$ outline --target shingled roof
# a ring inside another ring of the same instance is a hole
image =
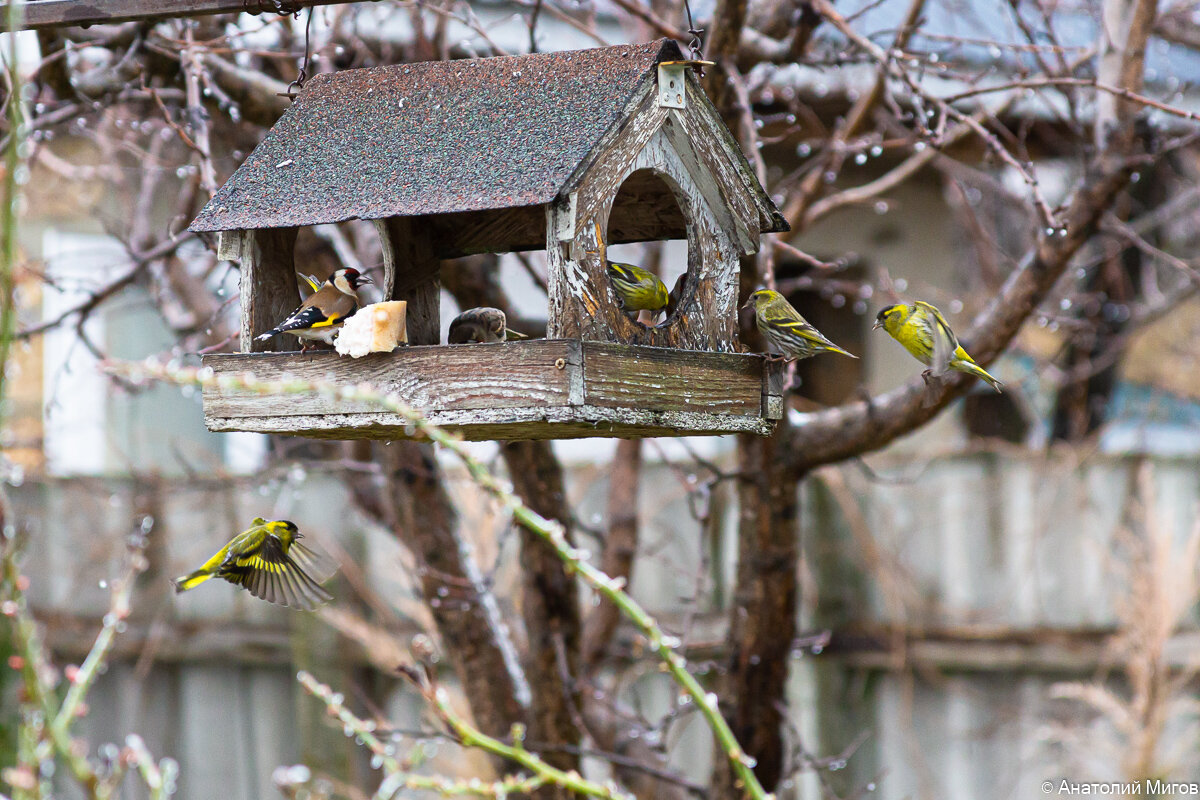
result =
[[[313,76],[293,104],[191,224],[190,231],[212,231],[312,225],[361,218],[366,219],[514,208],[549,203],[609,128],[619,121],[642,81],[652,75],[659,61],[683,58],[676,42],[665,39],[646,44],[495,58],[431,62],[356,70]]]

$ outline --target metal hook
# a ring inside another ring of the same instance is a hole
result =
[[[314,10],[310,8],[304,31],[305,45],[304,63],[299,70],[296,79],[289,84],[285,92],[277,93],[277,96],[286,97],[293,102],[303,87],[304,83],[308,76],[307,72],[310,62],[310,31]],[[260,0],[260,2],[266,1],[281,4],[289,0]],[[300,9],[295,10],[295,19],[299,17]]]
[[[703,39],[704,29],[699,29],[695,27],[692,17],[689,0],[684,0],[685,9],[687,17],[688,29],[688,33],[692,37],[688,46],[690,54],[691,61],[703,61]],[[703,75],[702,68],[699,73]]]

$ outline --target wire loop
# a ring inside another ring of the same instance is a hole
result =
[[[698,61],[703,61],[703,39],[704,29],[697,29],[694,24],[692,17],[689,0],[684,0],[684,4],[687,17],[688,29],[688,33],[692,37],[688,46],[691,60]]]

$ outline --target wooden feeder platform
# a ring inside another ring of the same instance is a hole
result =
[[[467,345],[406,346],[389,353],[351,359],[330,352],[207,355],[202,361],[218,375],[251,371],[259,380],[293,379],[319,381],[335,372],[340,383],[366,382],[423,412],[432,423],[452,428],[467,440],[500,440],[662,436],[744,433],[767,435],[782,412],[782,368],[756,354],[703,352],[569,339],[550,339]],[[401,417],[369,404],[316,395],[283,397],[212,388],[203,393],[206,424],[213,431],[249,431],[320,438],[414,439],[412,426]]]

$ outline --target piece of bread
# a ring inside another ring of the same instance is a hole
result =
[[[376,352],[390,352],[399,344],[407,342],[406,319],[406,301],[386,301],[362,307],[344,323],[335,343],[337,353],[357,358]]]

